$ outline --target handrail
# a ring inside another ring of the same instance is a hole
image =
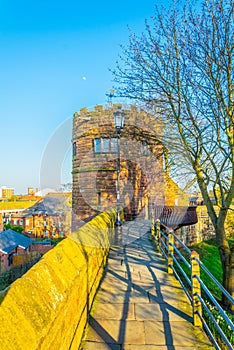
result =
[[[222,291],[232,304],[234,304],[234,299],[232,297],[226,290],[218,281],[210,272],[200,260],[195,258],[198,262],[201,267],[207,274],[218,287]]]
[[[205,302],[200,295],[197,295],[197,296],[201,302],[207,313],[209,314],[210,318],[212,321],[214,325],[220,334],[222,338],[223,339],[230,350],[233,350],[233,348],[226,336],[223,332],[222,330],[216,321],[214,317],[207,306]]]
[[[206,331],[212,340],[212,341],[214,345],[217,350],[221,350],[215,338],[210,329],[205,320],[199,312],[198,311],[198,315],[203,324],[204,327]]]
[[[182,254],[180,252],[176,247],[176,246],[170,243],[169,244],[173,246],[174,249],[180,257],[184,262],[189,269],[191,270],[191,264],[189,264]]]
[[[174,237],[182,246],[189,254],[191,254],[191,250],[178,238],[172,231],[172,233]]]
[[[163,254],[165,258],[166,259],[167,259],[167,255],[164,249],[161,247],[161,251]],[[166,250],[167,248],[167,247],[165,243],[161,240],[161,244],[162,242]]]
[[[218,309],[221,314],[224,318],[225,320],[231,328],[234,333],[234,325],[228,317],[222,308],[216,300],[212,295],[209,290],[201,279],[197,275],[193,276],[193,277],[197,279],[206,293]]]
[[[163,236],[167,241],[168,239],[168,237],[163,233],[165,232],[161,231],[161,236]]]
[[[190,287],[192,284],[190,280],[187,276],[183,269],[175,257],[173,257],[173,259],[177,265],[184,277],[189,285]]]
[[[182,288],[186,294],[186,295],[188,298],[190,302],[191,304],[192,302],[192,298],[188,292],[186,288],[185,289],[181,279],[180,278],[177,272],[173,266],[172,267],[173,271],[176,277],[180,283],[182,287]]]
[[[167,261],[168,269],[168,273],[174,273],[187,296],[193,308],[194,325],[202,327],[205,329],[216,349],[220,349],[213,329],[210,328],[209,324],[213,324],[218,333],[229,349],[233,349],[233,347],[225,333],[227,331],[222,329],[216,321],[211,309],[209,309],[209,303],[202,298],[202,293],[206,294],[208,298],[216,308],[223,320],[230,331],[234,332],[234,324],[209,290],[200,276],[200,268],[204,271],[227,298],[233,306],[234,304],[234,300],[232,297],[210,272],[200,260],[198,253],[191,251],[176,235],[173,231],[163,232],[160,228],[160,223],[158,219],[156,222],[152,216],[152,236],[155,241],[159,251],[163,254]],[[181,264],[182,263],[190,270],[191,274],[190,279]],[[179,247],[181,247],[186,253],[190,255],[190,262],[188,262],[188,257],[184,256]],[[209,319],[204,319],[202,313],[202,308],[206,313]],[[175,246],[175,240],[177,244]]]

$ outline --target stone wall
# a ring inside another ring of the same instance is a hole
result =
[[[190,227],[186,227],[186,231],[184,235],[187,240],[187,244],[198,243],[202,241],[208,240],[216,237],[215,230],[213,226],[206,207],[205,205],[198,205],[196,210],[197,212],[198,220],[197,224]],[[227,238],[234,238],[234,206],[231,206],[231,208],[228,212],[227,217],[225,221],[225,231]],[[214,206],[214,210],[218,216],[219,210],[220,210],[218,206]]]
[[[69,350],[78,349],[87,319],[87,315],[102,277],[110,245],[115,219],[115,211],[111,210],[98,216],[65,239],[49,252],[21,278],[14,282],[4,295],[1,295],[0,320],[0,349],[23,350]]]

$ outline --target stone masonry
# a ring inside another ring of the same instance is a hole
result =
[[[116,137],[113,114],[120,107],[125,115],[124,127],[121,131],[120,144],[121,165],[120,176],[120,196],[121,204],[124,209],[125,219],[129,220],[141,214],[144,218],[148,218],[148,214],[152,204],[159,205],[166,204],[164,185],[165,178],[163,167],[163,146],[160,141],[163,131],[162,120],[155,118],[144,110],[139,110],[135,105],[128,108],[118,105],[112,105],[106,108],[99,104],[91,111],[86,108],[81,109],[79,113],[74,113],[73,127],[73,212],[79,221],[116,206],[117,161]]]

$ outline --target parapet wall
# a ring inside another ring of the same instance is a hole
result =
[[[115,209],[101,214],[95,218],[57,245],[54,249],[49,252],[21,278],[14,282],[3,298],[0,309],[0,350],[10,350],[68,350],[78,349],[87,319],[87,315],[102,277],[113,233],[115,218]]]

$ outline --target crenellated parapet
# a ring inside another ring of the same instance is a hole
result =
[[[73,118],[73,140],[80,138],[85,136],[87,132],[99,134],[99,129],[102,128],[102,132],[111,132],[115,133],[113,114],[119,107],[125,113],[125,119],[124,128],[122,131],[123,136],[134,137],[138,138],[139,140],[148,137],[149,142],[157,139],[160,140],[162,136],[163,126],[163,120],[158,116],[154,116],[143,109],[139,109],[133,105],[128,106],[128,108],[119,104],[115,104],[110,107],[105,107],[101,105],[97,105],[92,109],[82,108],[79,113],[75,111]]]

